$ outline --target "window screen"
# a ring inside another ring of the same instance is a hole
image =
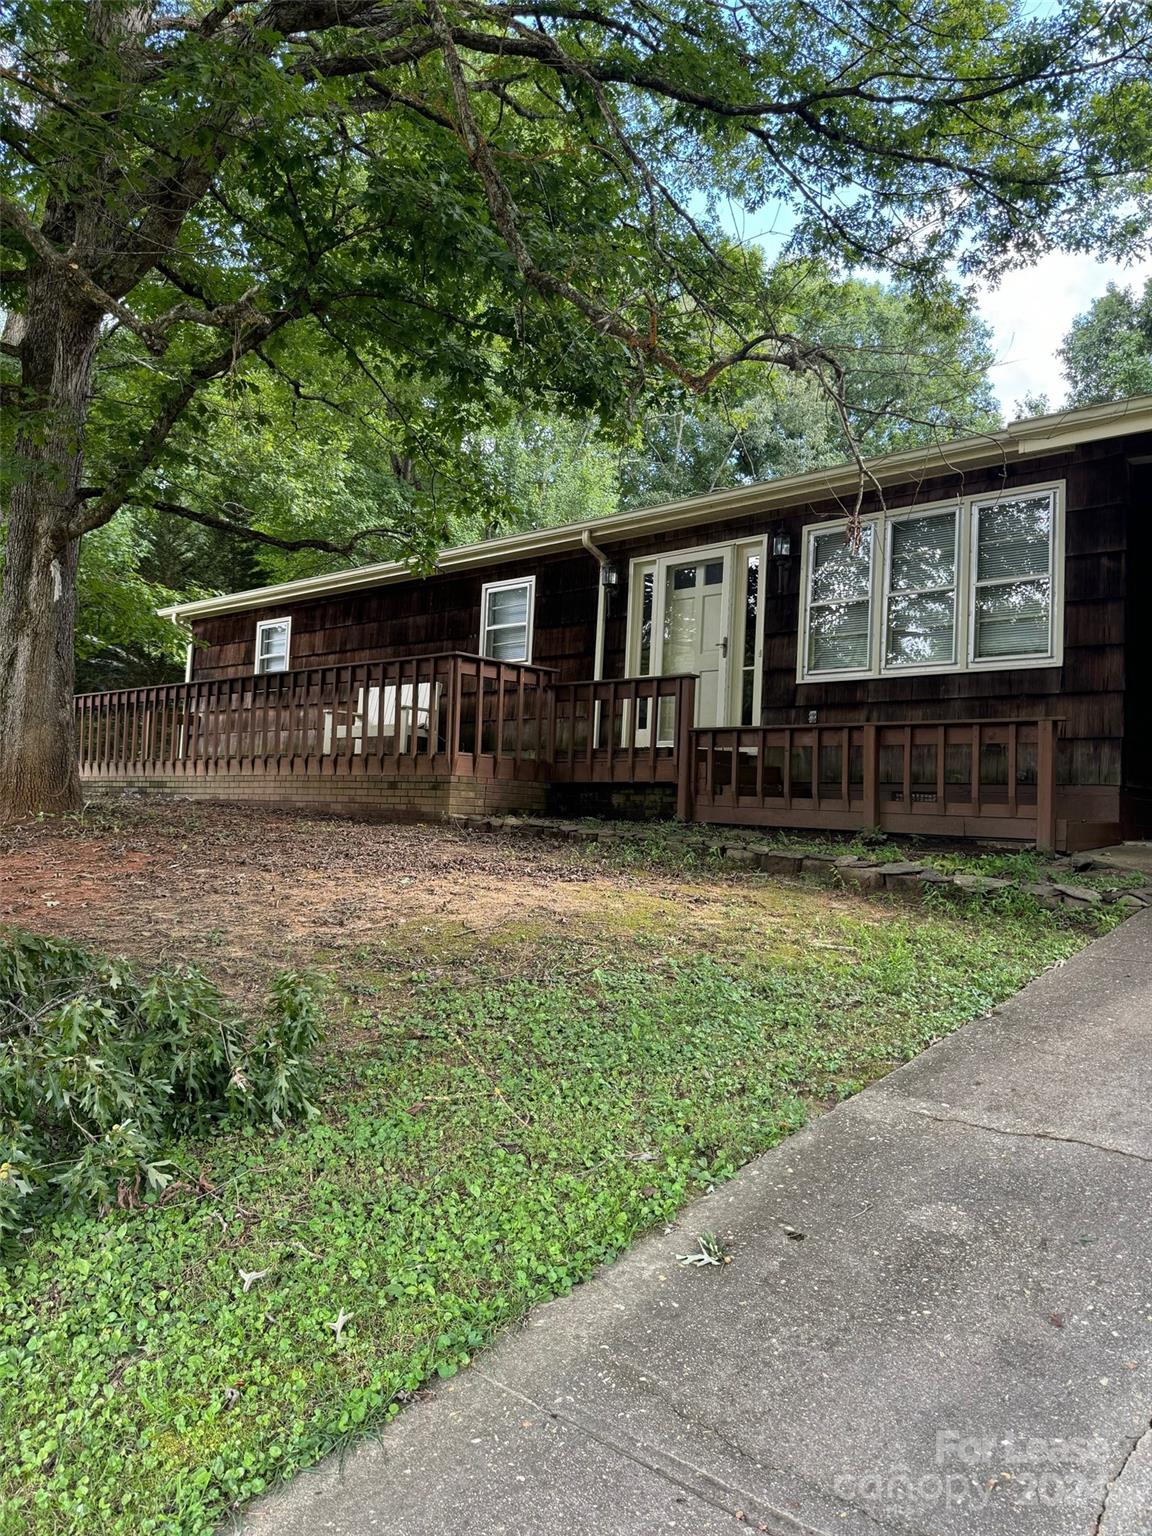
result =
[[[1053,499],[1050,492],[975,506],[975,579],[973,629],[973,655],[979,659],[1048,654],[1051,647]]]

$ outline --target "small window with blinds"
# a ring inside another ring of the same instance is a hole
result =
[[[870,523],[863,526],[855,540],[848,529],[812,532],[809,553],[806,672],[811,675],[869,670],[871,663],[871,615],[873,527]]]
[[[929,515],[894,519],[888,526],[888,576],[884,662],[885,668],[948,666],[956,661],[956,602],[958,509]]]
[[[281,672],[288,670],[291,632],[291,618],[283,618],[258,622],[256,629],[255,670],[258,675]]]
[[[532,653],[533,607],[535,577],[520,580],[486,584],[482,590],[482,625],[481,652],[485,657],[508,662],[530,662]]]
[[[997,662],[1017,658],[1047,657],[1052,653],[1053,603],[1054,497],[1051,491],[973,505],[974,578],[971,629],[971,654],[973,661]]]

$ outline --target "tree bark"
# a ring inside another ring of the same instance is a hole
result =
[[[83,465],[83,438],[102,314],[84,303],[59,275],[38,264],[30,270],[20,339],[22,415],[14,446],[14,484],[8,500],[6,552],[0,598],[0,819],[14,819],[40,811],[63,813],[80,809],[82,802],[73,718],[74,638],[79,541],[68,533],[76,512]]]

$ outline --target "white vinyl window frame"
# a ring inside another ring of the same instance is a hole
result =
[[[530,664],[532,660],[534,640],[535,588],[537,583],[534,575],[483,584],[481,596],[480,652],[485,658],[504,661],[510,664]],[[490,619],[490,604],[492,594],[515,589],[527,589],[526,617],[523,622],[491,624]],[[492,657],[489,648],[491,634],[514,629],[525,630],[524,655],[519,657]]]
[[[259,621],[256,626],[254,671],[256,675],[268,675],[273,672],[290,670],[292,621],[290,615],[278,618]],[[265,663],[273,657],[264,653],[264,636],[268,631],[284,630],[284,668],[269,668]]]
[[[879,663],[884,674],[904,676],[956,671],[963,652],[961,642],[966,620],[963,612],[964,570],[964,510],[962,502],[955,502],[894,512],[884,519],[879,530],[883,546],[883,578],[880,617]],[[893,598],[933,595],[950,592],[953,600],[953,626],[951,655],[947,659],[935,662],[909,663],[887,661],[890,606]],[[892,566],[895,540],[888,536],[888,529],[904,523],[950,516],[955,518],[953,550],[953,580],[951,586],[916,589],[893,589]]]
[[[1063,658],[1065,541],[1064,537],[1063,482],[1056,484],[1024,487],[999,497],[987,496],[972,498],[970,508],[968,561],[968,631],[966,652],[968,670],[1007,670],[1030,666],[1061,665]],[[982,509],[994,508],[999,502],[1037,498],[1043,495],[1049,496],[1051,515],[1047,571],[1024,576],[978,581],[979,535],[979,517]],[[980,593],[994,586],[1046,577],[1049,584],[1048,646],[1044,653],[1033,652],[993,657],[979,657],[976,653],[977,632],[976,607]]]
[[[851,525],[849,518],[811,523],[802,530],[801,597],[797,644],[796,682],[816,683],[966,672],[1052,668],[1063,664],[1065,537],[1065,481],[1052,481],[1009,488],[998,494],[981,494],[867,515],[859,521],[874,528],[872,550],[869,659],[865,667],[815,671],[807,665],[809,615],[811,611],[812,551],[816,535],[847,530]],[[982,658],[974,654],[978,518],[978,508],[1045,495],[1051,497],[1052,519],[1049,553],[1050,606],[1049,645],[1044,653],[1024,653],[1008,657]],[[954,659],[950,662],[887,664],[885,660],[888,622],[888,601],[891,594],[891,526],[903,520],[957,512]]]
[[[877,552],[881,541],[881,520],[877,517],[867,517],[860,520],[861,538],[867,530],[870,536],[868,596],[867,661],[863,667],[816,669],[809,665],[809,623],[813,611],[820,608],[842,606],[863,601],[862,596],[846,600],[814,601],[812,595],[814,571],[813,553],[818,538],[844,533],[850,526],[848,521],[814,525],[805,531],[803,558],[803,618],[800,637],[800,667],[806,677],[829,680],[870,675],[875,664],[878,635],[882,633],[883,625],[877,623],[879,601]]]

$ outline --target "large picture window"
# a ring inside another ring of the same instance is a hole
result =
[[[1061,661],[1060,577],[1062,565],[1060,486],[1028,488],[1000,498],[970,497],[950,505],[865,517],[855,540],[847,523],[811,525],[805,533],[798,677],[800,681],[950,670],[987,670],[999,667],[1055,665]]]
[[[525,579],[487,584],[482,589],[482,617],[481,654],[492,659],[513,662],[530,662],[532,650],[532,627],[534,592],[534,577]]]

